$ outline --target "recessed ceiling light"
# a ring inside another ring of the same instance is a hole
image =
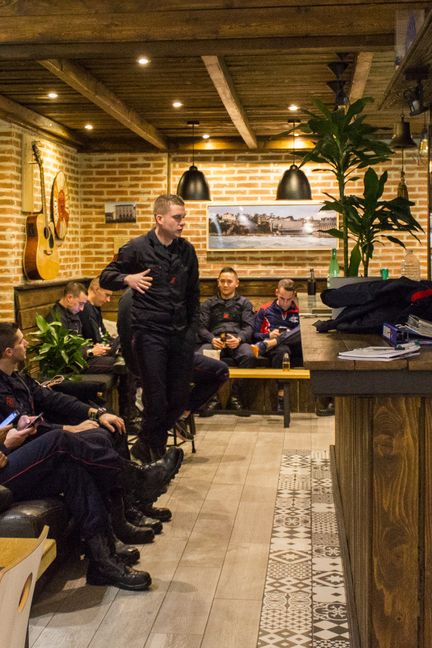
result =
[[[172,105],[173,107],[179,109],[177,108],[181,108],[183,105],[184,104],[180,101],[177,100],[172,103]]]
[[[295,132],[293,133],[294,137],[299,137],[300,134],[297,132]]]
[[[296,112],[299,108],[298,105],[294,104],[290,104],[288,107],[288,110],[292,112]]]
[[[48,94],[48,98],[53,99],[54,99],[58,98],[58,94],[54,91],[50,91]]]
[[[145,56],[142,56],[138,58],[137,61],[140,65],[147,65],[150,63],[150,59],[149,58]]]
[[[205,132],[202,136],[202,138],[206,140],[210,138],[210,135],[206,133]]]
[[[87,130],[93,130],[93,125],[90,123],[86,123],[84,127]]]

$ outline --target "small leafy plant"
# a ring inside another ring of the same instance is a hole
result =
[[[37,331],[31,334],[34,342],[29,349],[32,360],[39,363],[40,371],[44,378],[51,378],[58,374],[78,375],[89,365],[84,356],[85,347],[89,346],[89,341],[77,334],[66,329],[58,319],[48,323],[42,315],[36,315]]]

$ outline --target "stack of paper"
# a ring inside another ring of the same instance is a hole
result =
[[[342,359],[378,361],[389,361],[401,358],[414,356],[418,354],[420,350],[419,345],[415,342],[408,342],[410,343],[401,344],[395,347],[375,346],[364,347],[338,353],[338,357]]]

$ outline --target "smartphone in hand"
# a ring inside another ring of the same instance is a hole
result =
[[[30,423],[23,428],[25,430],[32,427],[36,426],[42,419],[43,415],[43,413],[41,413],[35,417]]]
[[[12,412],[4,419],[4,420],[0,422],[0,428],[2,428],[14,422],[20,415],[20,413],[16,410]]]

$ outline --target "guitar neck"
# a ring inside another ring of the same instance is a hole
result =
[[[46,207],[46,199],[45,188],[44,171],[42,163],[38,163],[39,167],[40,176],[41,194],[41,210],[44,217],[44,226],[48,228],[48,215]]]

